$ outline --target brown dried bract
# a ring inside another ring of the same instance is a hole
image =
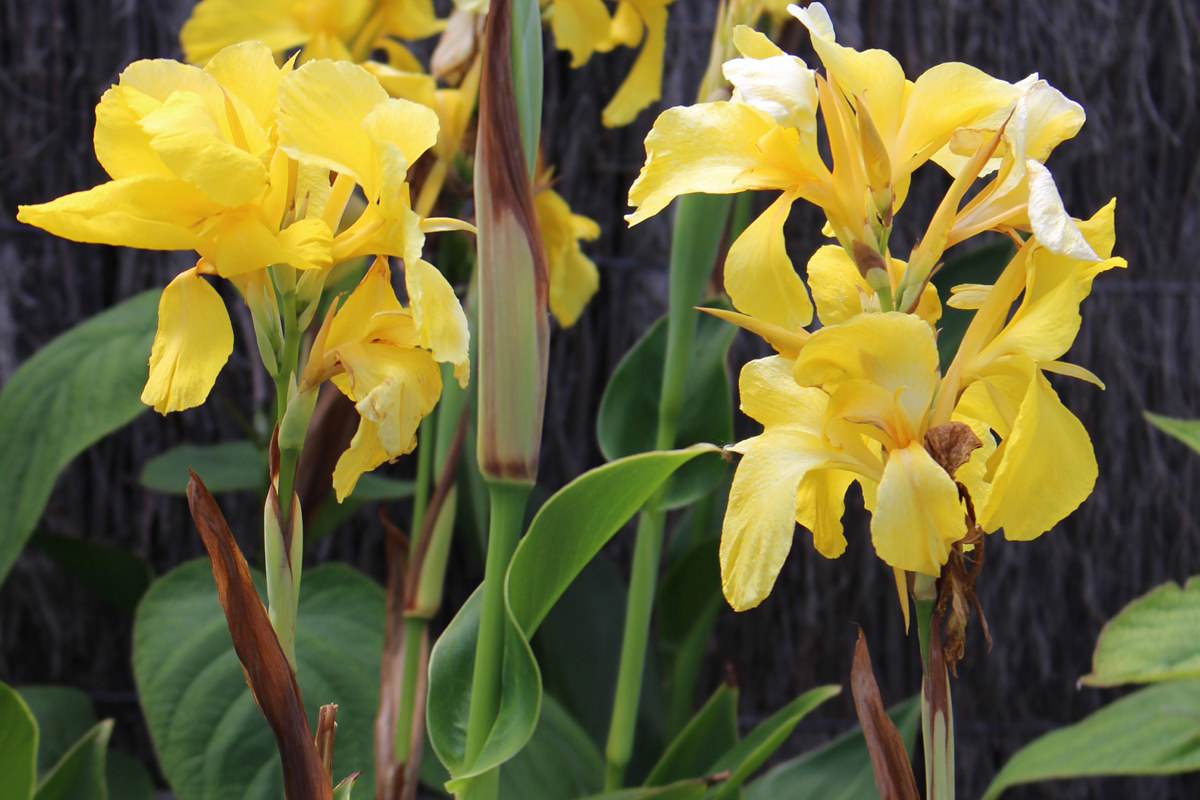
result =
[[[925,448],[939,465],[953,478],[959,467],[968,461],[973,451],[983,444],[968,424],[958,421],[950,421],[929,429],[925,435]]]
[[[920,800],[905,745],[896,727],[886,712],[874,674],[867,645],[861,628],[859,628],[851,672],[851,687],[857,715],[867,744],[880,797],[884,800]]]

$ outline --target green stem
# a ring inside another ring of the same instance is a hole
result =
[[[489,534],[478,637],[477,641],[465,749],[465,763],[470,764],[479,756],[494,724],[499,706],[505,630],[504,579],[509,562],[519,540],[527,500],[532,488],[532,484],[505,482],[489,482],[490,512]]]
[[[649,631],[663,538],[663,513],[657,509],[658,498],[650,501],[639,517],[615,697],[606,750],[607,765],[605,791],[614,791],[623,785],[624,772],[631,756],[647,648]]]
[[[394,739],[394,753],[397,763],[409,763],[412,746],[413,718],[417,708],[417,687],[419,683],[420,664],[422,652],[421,644],[428,621],[421,617],[410,616],[405,619],[405,648],[402,679],[397,718],[397,727]]]
[[[666,347],[659,406],[656,450],[675,448],[698,314],[693,308],[700,302],[733,201],[731,197],[695,194],[679,198],[671,251],[669,308]],[[639,518],[613,711],[606,748],[606,791],[620,789],[632,749],[664,534],[665,517],[660,508],[666,488],[655,493],[645,505]]]
[[[418,435],[417,466],[415,485],[414,504],[410,529],[411,533],[410,552],[416,552],[419,536],[427,509],[434,476],[434,455],[436,450],[435,433],[437,429],[437,416],[440,406],[436,406],[420,423]]]

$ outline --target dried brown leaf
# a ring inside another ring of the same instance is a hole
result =
[[[859,629],[851,673],[851,685],[856,711],[868,748],[880,797],[884,800],[920,800],[907,752],[901,736],[886,711],[875,679],[868,649],[862,630]]]

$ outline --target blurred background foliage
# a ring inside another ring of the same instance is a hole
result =
[[[1089,122],[1050,162],[1067,207],[1086,217],[1115,194],[1119,253],[1131,268],[1096,282],[1071,359],[1103,377],[1108,391],[1066,380],[1056,385],[1092,434],[1101,473],[1094,496],[1054,532],[1015,549],[990,539],[979,592],[995,644],[989,654],[974,627],[955,690],[962,797],[976,797],[1008,755],[1042,732],[1082,717],[1119,693],[1077,689],[1103,622],[1130,600],[1160,583],[1200,572],[1200,460],[1143,422],[1144,408],[1177,417],[1200,417],[1200,263],[1187,243],[1200,229],[1200,6],[1186,0],[1080,0],[1071,4],[1028,0],[847,0],[828,4],[842,42],[893,51],[911,77],[941,60],[964,60],[1009,81],[1036,71],[1086,108]],[[15,207],[91,186],[103,179],[90,144],[95,102],[124,66],[141,57],[180,57],[176,35],[192,0],[0,0],[0,383],[49,339],[113,304],[166,281],[186,265],[188,256],[73,244],[15,223]],[[72,684],[88,692],[100,716],[115,716],[114,744],[151,757],[130,673],[130,614],[85,587],[50,557],[56,536],[78,537],[132,551],[160,574],[203,551],[181,498],[144,489],[138,479],[145,462],[172,446],[242,439],[240,423],[272,397],[268,377],[257,370],[249,314],[237,303],[238,345],[215,390],[217,402],[164,419],[148,412],[77,459],[59,480],[35,540],[0,589],[0,681]],[[601,392],[621,356],[665,309],[669,221],[666,215],[628,231],[622,218],[627,190],[643,160],[642,140],[659,108],[692,101],[705,64],[716,0],[677,0],[671,8],[662,103],[624,129],[601,128],[599,112],[627,72],[634,53],[616,51],[571,71],[566,55],[547,48],[544,147],[573,209],[598,221],[604,234],[588,250],[601,269],[601,292],[574,329],[553,333],[541,480],[552,490],[602,460],[593,427]],[[914,643],[905,639],[886,567],[872,555],[861,519],[851,519],[847,555],[829,562],[804,545],[795,547],[774,593],[761,607],[738,616],[722,607],[701,687],[703,697],[730,672],[738,678],[746,728],[811,686],[845,679],[857,623],[866,630],[885,700],[897,703],[920,686]],[[1005,797],[1196,797],[1200,781],[1191,777],[1054,784],[1015,790]],[[382,577],[382,530],[372,504],[310,551],[311,561],[342,560]],[[803,722],[781,756],[808,749],[852,724],[848,695]],[[792,257],[801,264],[820,242],[818,214],[798,205],[788,228]],[[478,582],[482,569],[470,546],[453,555],[448,588],[451,609]],[[242,492],[221,499],[234,530],[251,537],[262,515],[256,495]],[[758,343],[738,337],[730,366],[762,354]],[[796,25],[779,43],[807,58],[807,40]],[[926,220],[917,186],[900,225]],[[620,535],[609,549],[626,564],[633,537]]]

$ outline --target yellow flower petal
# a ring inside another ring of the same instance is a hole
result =
[[[608,35],[612,20],[602,0],[556,0],[549,6],[550,22],[557,48],[571,52],[571,67],[576,68],[586,63],[594,51],[601,47]]]
[[[782,230],[795,196],[785,193],[744,230],[730,248],[725,262],[724,277],[725,287],[735,307],[749,315],[790,330],[797,330],[812,322],[812,305],[804,285],[787,254]]]
[[[877,493],[876,502],[871,521],[872,539],[878,556],[894,568],[935,576],[939,575],[953,543],[963,538],[967,532],[964,512],[955,483],[925,450],[921,442],[913,442],[906,447],[889,452]]]
[[[461,386],[466,387],[469,376],[469,331],[468,322],[459,299],[440,271],[422,259],[406,265],[405,280],[413,321],[420,337],[420,345],[431,353],[435,361],[454,364],[456,378]]]
[[[826,393],[818,389],[799,386],[792,376],[793,360],[779,356],[773,356],[748,362],[741,369],[739,380],[740,409],[768,429],[791,429],[819,436],[828,398]]]
[[[770,592],[792,543],[796,522],[798,489],[806,473],[824,461],[819,439],[810,434],[789,430],[769,430],[759,436],[739,444],[737,449],[745,453],[738,465],[733,481],[723,526],[719,555],[723,593],[734,610],[741,611],[757,606]]]
[[[1008,436],[992,456],[989,466],[993,472],[990,493],[979,514],[979,522],[987,531],[1003,527],[1008,540],[1030,540],[1042,534],[1077,508],[1092,492],[1098,472],[1090,438],[1080,421],[1064,406],[1040,370],[1035,370]]]
[[[368,419],[360,419],[359,425],[349,447],[339,458],[335,466],[332,477],[332,483],[338,502],[343,502],[353,491],[361,475],[371,471],[389,460],[389,455],[381,443],[378,434],[378,424]]]
[[[380,162],[373,142],[362,121],[379,105],[389,98],[376,79],[364,69],[352,63],[332,61],[310,61],[285,76],[280,80],[278,124],[280,146],[294,158],[318,164],[332,170],[351,174],[368,193],[369,199],[374,200],[380,188]]]
[[[331,350],[353,342],[374,338],[372,332],[373,318],[376,313],[401,312],[403,308],[396,296],[391,283],[391,273],[386,258],[377,258],[357,286],[342,304],[335,315],[327,337],[326,347]],[[412,344],[416,345],[415,333]]]
[[[299,269],[323,269],[331,266],[330,251],[332,236],[324,222],[318,219],[299,220],[282,232],[275,231],[263,221],[252,205],[223,213],[205,233],[204,240],[196,248],[215,268],[218,273],[227,277],[281,263],[287,263]]]
[[[346,372],[351,389],[350,396],[357,399],[356,407],[361,417],[377,422],[379,442],[392,459],[415,448],[415,437],[420,420],[432,410],[440,396],[442,386],[440,370],[428,351],[412,348],[398,347],[390,343],[358,342],[339,347],[338,357]]]
[[[311,32],[304,29],[291,14],[292,0],[259,0],[251,4],[243,0],[204,0],[198,3],[180,31],[180,38],[186,59],[192,63],[203,64],[224,47],[235,42],[254,40],[263,41],[273,52],[281,52],[303,44],[311,36]]]
[[[645,141],[647,160],[629,193],[629,203],[637,210],[625,218],[633,225],[658,213],[679,195],[697,192],[728,194],[753,189],[786,188],[786,184],[779,185],[766,183],[749,172],[764,162],[757,141],[777,125],[772,117],[757,109],[740,103],[716,102],[668,109],[659,116]]]
[[[834,325],[842,323],[864,311],[864,298],[875,297],[873,292],[850,257],[839,245],[826,245],[819,248],[810,259],[807,266],[808,284],[812,292],[817,314],[823,325]]]
[[[266,130],[272,126],[278,93],[278,83],[282,73],[276,64],[269,47],[259,41],[245,41],[225,48],[216,54],[204,67],[204,71],[212,76],[241,102],[250,113],[260,129]]]
[[[200,243],[194,229],[206,218],[220,211],[220,206],[188,183],[172,178],[149,176],[115,180],[82,192],[72,193],[43,204],[18,207],[18,220],[44,229],[58,236],[76,241],[162,250],[193,249]]]
[[[668,13],[666,7],[672,0],[623,0],[622,4],[634,7],[644,23],[646,31],[641,50],[629,74],[602,112],[602,123],[607,127],[615,127],[631,123],[639,112],[661,97],[663,58]]]
[[[161,107],[142,118],[141,127],[151,136],[150,145],[168,167],[179,177],[200,189],[221,205],[236,206],[251,202],[267,188],[267,170],[262,160],[227,139],[211,110],[199,95],[177,91]]]
[[[233,332],[225,305],[220,296],[193,267],[177,276],[163,291],[158,306],[158,326],[149,363],[149,376],[140,400],[162,414],[194,407],[204,402],[233,349]]]
[[[599,286],[599,276],[596,266],[580,249],[580,239],[596,239],[600,233],[599,227],[589,218],[574,214],[564,199],[551,189],[546,189],[535,195],[534,202],[540,231],[545,247],[549,277],[549,306],[556,319],[565,328],[574,324]]]
[[[815,549],[827,558],[837,558],[845,551],[847,543],[843,532],[842,519],[845,508],[845,494],[856,477],[855,473],[836,469],[821,469],[808,472],[801,481],[796,498],[797,508],[796,521],[811,532]]]

